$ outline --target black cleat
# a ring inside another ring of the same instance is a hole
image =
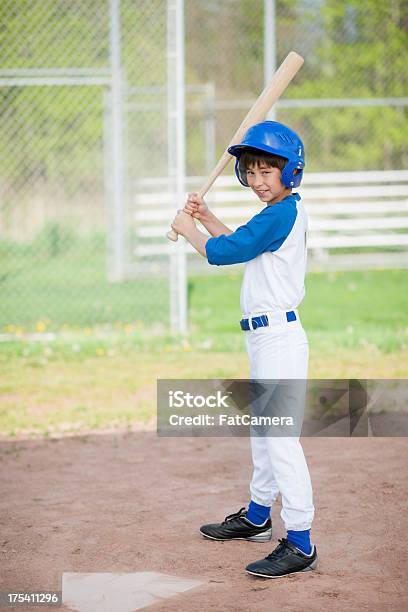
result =
[[[210,539],[222,541],[229,540],[246,540],[260,542],[270,541],[272,533],[272,525],[270,517],[261,525],[256,525],[250,522],[246,517],[246,508],[241,508],[237,513],[227,516],[222,523],[203,525],[200,529],[201,534],[205,537]]]
[[[313,544],[311,557],[303,553],[285,538],[279,540],[279,544],[275,550],[264,559],[251,563],[246,567],[246,571],[253,575],[265,578],[277,578],[286,576],[295,573],[308,571],[316,569],[317,563],[317,550]]]

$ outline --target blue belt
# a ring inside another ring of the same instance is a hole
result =
[[[241,329],[244,331],[251,331],[250,322],[251,321],[253,331],[259,327],[265,327],[269,326],[269,321],[267,315],[259,315],[261,316],[254,317],[250,319],[242,319],[240,322]],[[287,322],[296,321],[296,315],[294,311],[287,311],[286,316]]]

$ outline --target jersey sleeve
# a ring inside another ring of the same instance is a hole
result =
[[[286,203],[281,205],[277,204],[266,208],[244,225],[240,226],[236,231],[229,235],[224,234],[209,239],[206,244],[206,251],[208,262],[213,265],[228,265],[247,262],[265,252],[278,250],[289,234],[295,222],[297,214],[297,208]]]

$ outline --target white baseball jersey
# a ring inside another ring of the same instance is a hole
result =
[[[246,263],[241,292],[241,309],[244,316],[250,316],[278,310],[295,310],[303,299],[305,292],[304,283],[307,253],[307,214],[298,194],[294,193],[273,205],[269,205],[230,235],[223,235],[209,239],[206,244],[206,252],[209,263],[215,265],[228,265],[238,263]]]

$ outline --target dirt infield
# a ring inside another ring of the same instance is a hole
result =
[[[246,575],[243,569],[247,563],[267,555],[284,534],[279,504],[273,510],[274,531],[272,544],[241,542],[222,543],[204,540],[196,529],[202,523],[220,519],[247,503],[250,460],[248,440],[215,438],[195,439],[159,438],[152,432],[92,435],[43,441],[1,441],[1,484],[0,589],[59,590],[63,572],[126,572],[153,571],[204,581],[202,586],[152,606],[152,610],[179,611],[257,611],[282,610],[287,611],[402,610],[408,608],[407,531],[408,467],[407,460],[408,438],[309,438],[302,440],[314,484],[316,514],[312,534],[319,553],[319,566],[317,571],[278,580],[263,580]]]

